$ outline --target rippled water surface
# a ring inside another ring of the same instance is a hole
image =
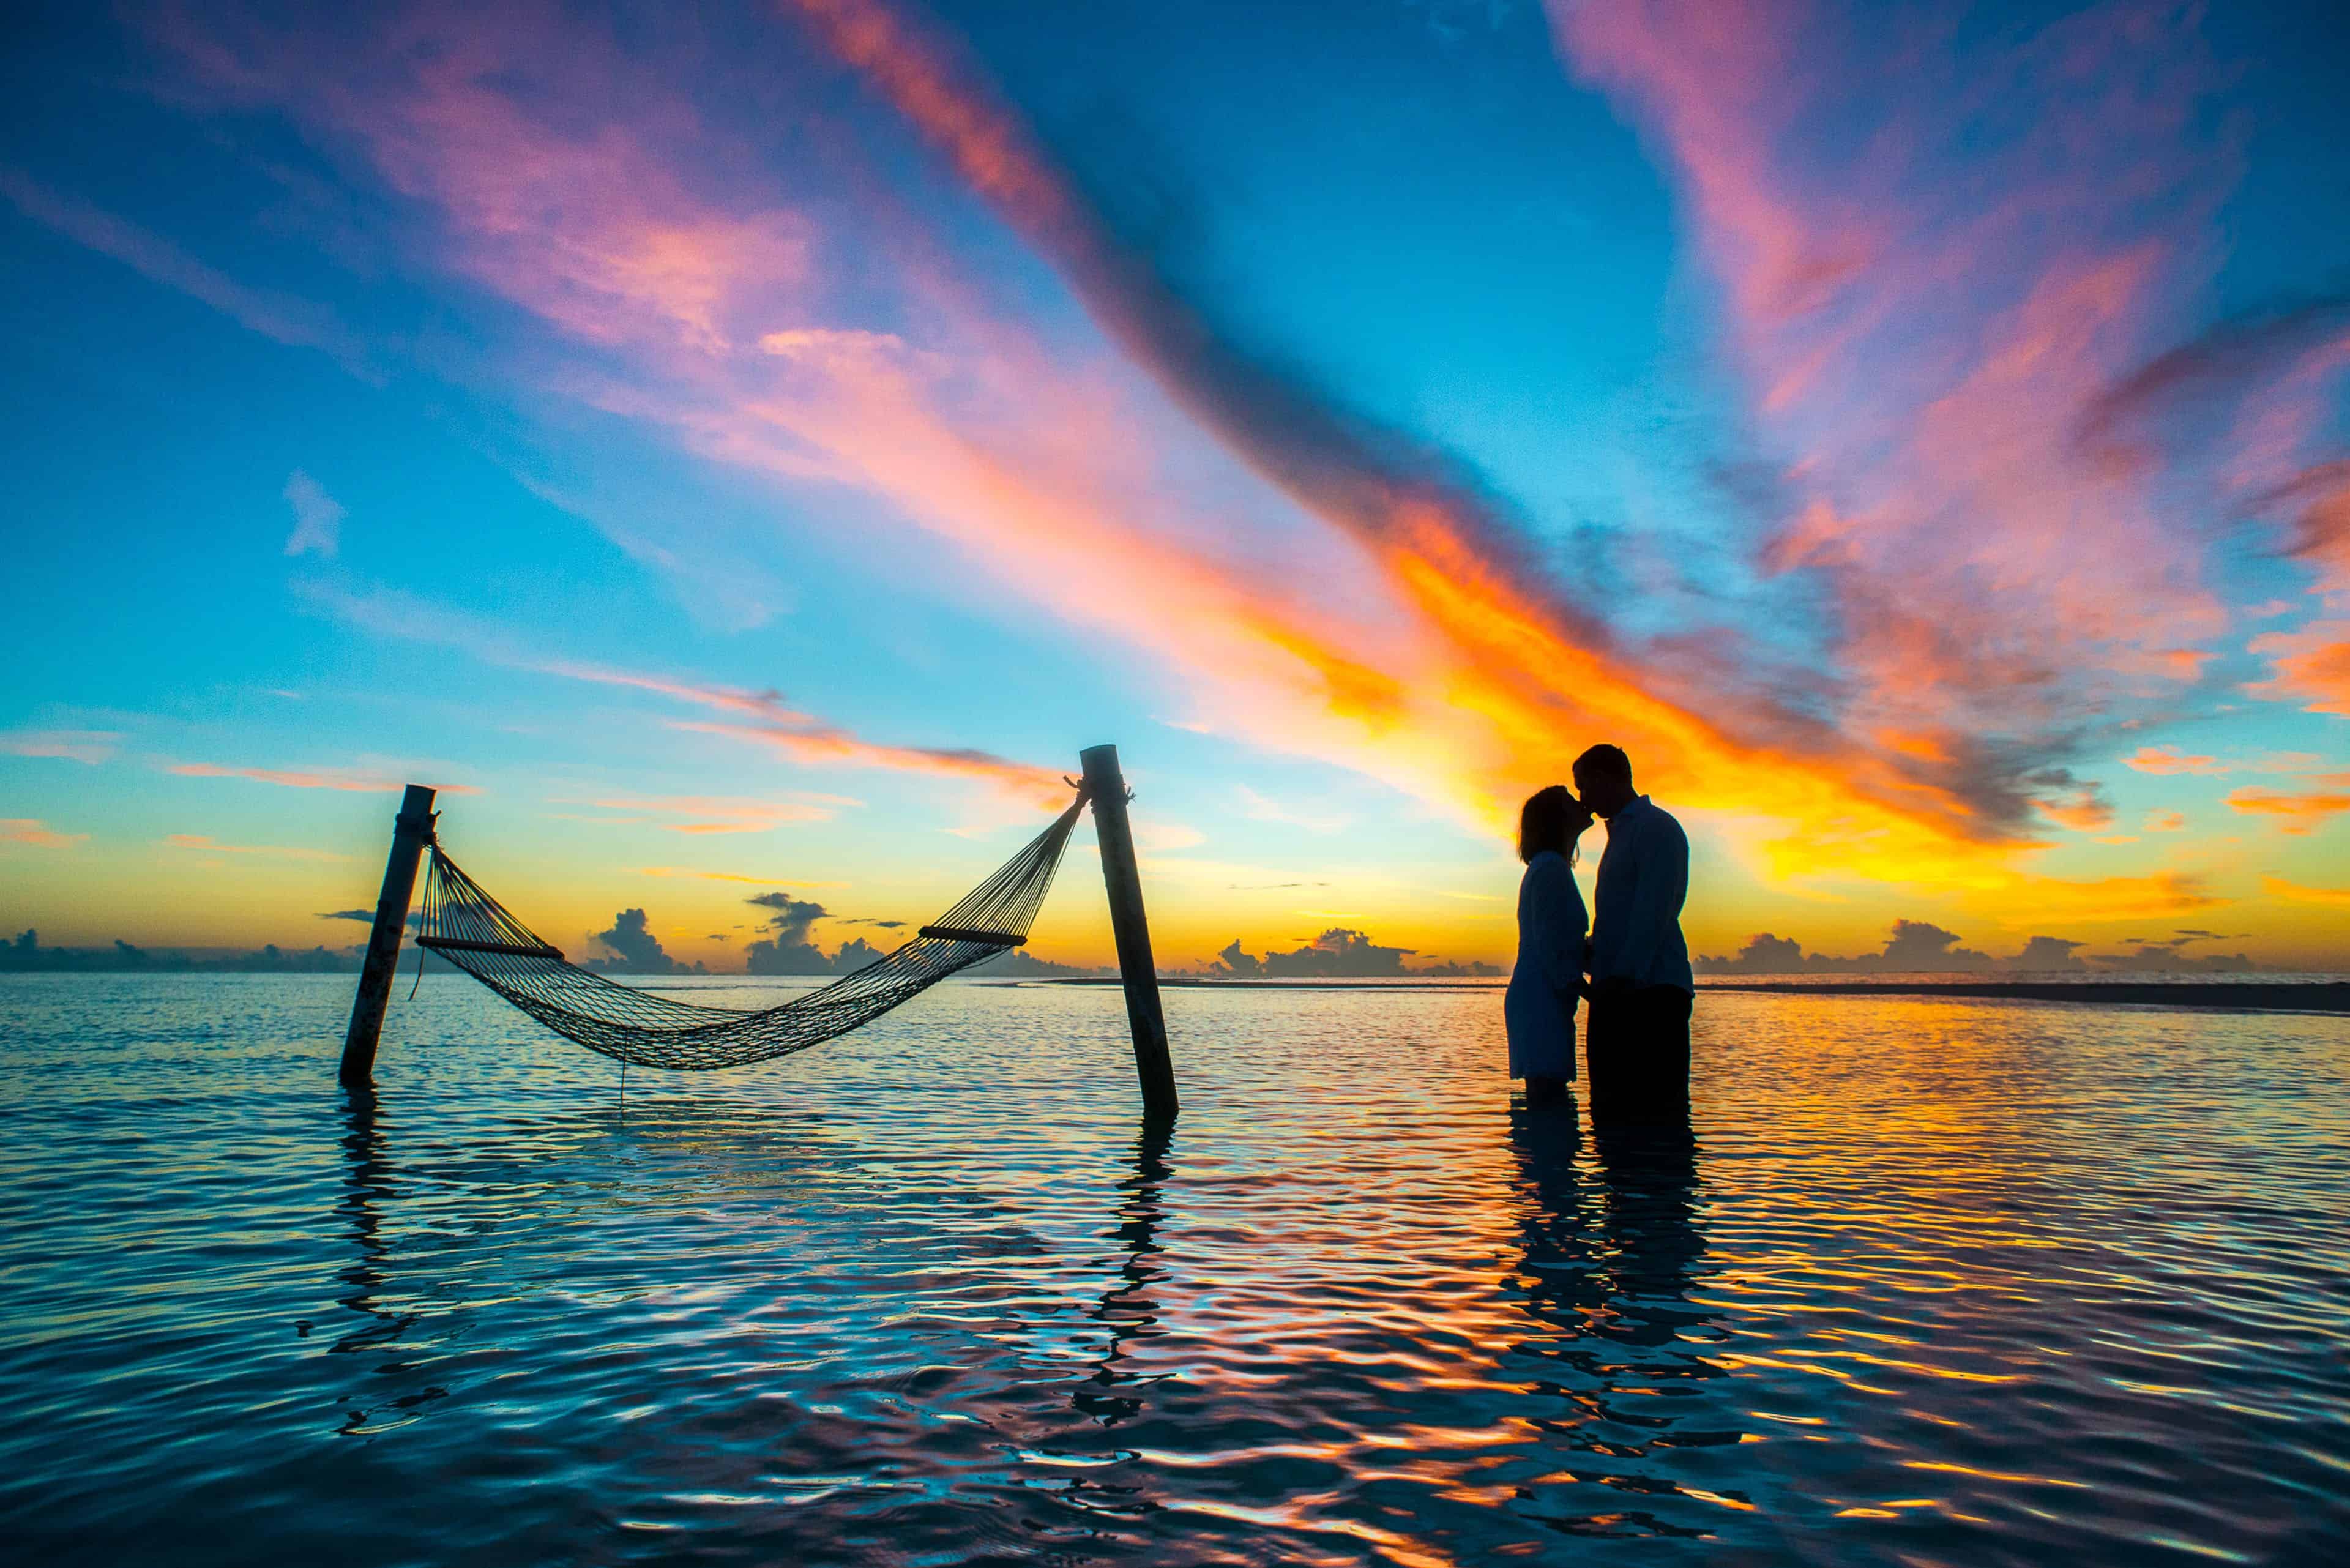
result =
[[[333,1083],[347,978],[26,976],[0,982],[0,1522],[13,1561],[416,1563],[1771,1563],[2339,1562],[2350,1513],[2350,1020],[2001,1002],[1707,994],[1698,1005],[1695,1148],[1595,1139],[1572,1111],[1513,1107],[1493,991],[1168,994],[1186,1113],[1170,1137],[1142,1137],[1117,992],[951,984],[870,1029],[777,1065],[705,1076],[629,1075],[546,1035],[453,975],[394,1005],[372,1106]]]

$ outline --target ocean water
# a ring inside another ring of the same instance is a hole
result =
[[[2007,1002],[1721,993],[1699,1000],[1694,1143],[1596,1137],[1573,1111],[1513,1106],[1492,990],[1167,994],[1186,1111],[1170,1137],[1142,1134],[1116,991],[951,983],[860,1033],[775,1065],[715,1075],[629,1074],[541,1032],[456,975],[395,1002],[371,1101],[348,1098],[333,1081],[348,978],[23,976],[0,981],[0,1533],[10,1563],[1351,1563],[1896,1562],[1926,1564],[2342,1562],[2350,1526],[2350,1019]],[[694,982],[746,1007],[781,994],[741,981]]]

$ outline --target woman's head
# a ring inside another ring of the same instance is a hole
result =
[[[1527,799],[1522,808],[1517,851],[1522,861],[1528,862],[1545,850],[1555,851],[1573,860],[1575,841],[1591,822],[1591,815],[1565,786],[1553,784],[1538,791]]]

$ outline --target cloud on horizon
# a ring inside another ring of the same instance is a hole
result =
[[[1237,938],[1220,952],[1204,972],[1214,978],[1247,980],[1419,978],[1501,974],[1498,966],[1483,963],[1437,962],[1416,969],[1407,968],[1403,961],[1415,955],[1415,950],[1376,943],[1364,930],[1334,926],[1288,951],[1268,951],[1261,957],[1247,953]]]
[[[619,972],[655,975],[688,972],[690,968],[668,954],[650,929],[648,914],[641,907],[619,910],[610,928],[593,936],[592,940],[600,945],[612,956],[605,960],[589,960],[587,967]]]
[[[1692,966],[1701,975],[1751,975],[1929,973],[2086,973],[2115,969],[2239,972],[2257,968],[2244,954],[2190,955],[2180,950],[2189,943],[2229,939],[2207,930],[2182,930],[2165,940],[2123,939],[2137,950],[2116,954],[2086,954],[2085,941],[2045,935],[2033,935],[2017,953],[2002,958],[1960,945],[1961,937],[1931,922],[1897,919],[1881,951],[1847,957],[1806,952],[1797,940],[1767,933],[1756,934],[1735,956],[1698,956]]]

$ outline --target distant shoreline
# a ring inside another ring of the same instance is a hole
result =
[[[1726,981],[1701,978],[1699,991],[1807,995],[1909,996],[2068,1002],[2107,1005],[2147,1005],[2210,1010],[2350,1013],[2350,981],[2260,982],[2191,981],[2174,982],[2095,981]],[[1307,991],[1499,990],[1506,982],[1491,980],[1338,979],[1236,980],[1161,976],[1161,988],[1243,992]],[[1117,977],[1064,977],[997,983],[1101,987],[1120,984]]]
[[[2350,1013],[2350,981],[2262,983],[2211,981],[2154,982],[1928,982],[1716,981],[1700,990],[1826,995],[1897,995],[2060,1002],[2244,1011],[2274,1011]]]

